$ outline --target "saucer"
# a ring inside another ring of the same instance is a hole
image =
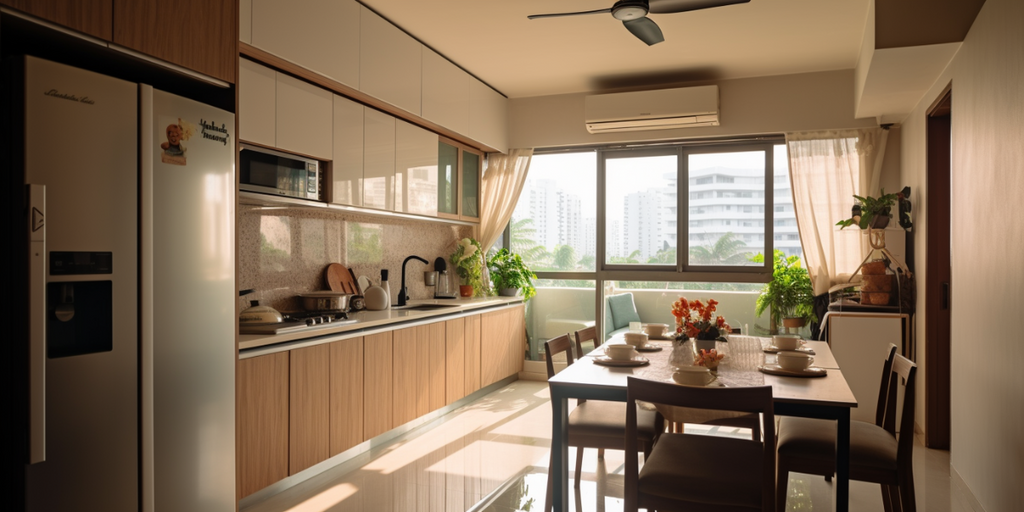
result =
[[[663,346],[659,345],[651,344],[647,344],[643,346],[634,348],[639,352],[655,352],[663,350]]]
[[[827,371],[823,368],[815,367],[810,367],[803,370],[791,370],[785,369],[776,364],[767,364],[758,367],[758,370],[764,373],[774,375],[800,377],[823,377],[827,375]]]
[[[728,387],[723,383],[717,379],[708,384],[704,386],[694,386],[680,383],[671,378],[666,381],[674,384],[679,386],[692,387],[720,388]]]
[[[636,355],[632,359],[624,360],[619,360],[613,359],[605,355],[593,357],[593,362],[599,365],[615,367],[630,367],[643,366],[649,364],[649,360],[642,356]]]
[[[775,354],[779,352],[784,350],[777,347],[773,345],[769,345],[763,349],[763,352],[771,354]],[[804,346],[802,346],[796,349],[788,350],[791,351],[805,353],[811,355],[816,355],[814,350]]]

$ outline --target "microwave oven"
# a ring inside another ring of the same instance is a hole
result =
[[[323,173],[319,161],[241,143],[240,156],[239,186],[240,190],[318,201],[323,201]]]

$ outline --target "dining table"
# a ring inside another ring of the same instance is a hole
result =
[[[800,349],[814,354],[813,367],[824,368],[826,375],[822,377],[803,377],[776,375],[761,372],[758,367],[775,364],[778,356],[771,352],[771,338],[751,336],[730,335],[728,341],[716,341],[716,349],[725,355],[719,365],[715,385],[730,387],[768,385],[772,387],[774,414],[834,420],[837,428],[836,459],[836,511],[845,512],[849,510],[849,459],[850,409],[857,406],[857,401],[826,342],[806,341]],[[657,351],[645,351],[638,354],[649,361],[642,366],[621,367],[597,364],[594,359],[603,355],[606,344],[625,343],[622,333],[583,356],[550,379],[549,383],[552,411],[551,474],[554,479],[552,501],[555,512],[568,511],[568,399],[604,400],[626,402],[627,379],[631,377],[670,382],[675,368],[669,360],[674,347],[671,341],[648,341],[648,347],[662,347]],[[676,350],[690,350],[688,342]]]

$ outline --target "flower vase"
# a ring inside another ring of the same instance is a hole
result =
[[[670,354],[669,361],[670,366],[677,368],[692,365],[693,361],[692,350],[687,344],[689,340],[685,338],[681,339],[674,339],[672,342],[672,353]]]
[[[701,350],[705,350],[709,351],[716,348],[716,340],[713,339],[709,340],[696,339],[694,342],[695,355],[699,355]]]

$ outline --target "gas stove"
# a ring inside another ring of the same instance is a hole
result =
[[[305,312],[287,313],[283,315],[283,322],[262,324],[241,324],[239,330],[240,334],[281,334],[316,330],[334,326],[354,323],[358,320],[348,318],[348,313],[341,311],[321,311],[319,312]]]

